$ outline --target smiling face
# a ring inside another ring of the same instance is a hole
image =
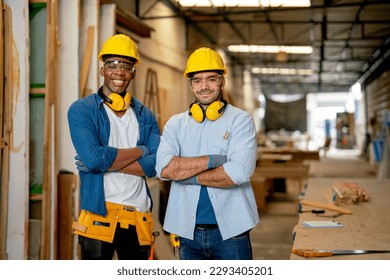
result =
[[[196,73],[193,77],[189,79],[191,89],[196,100],[200,105],[204,106],[208,106],[213,102],[220,99],[221,95],[221,91],[224,85],[224,78],[216,72],[209,71],[211,72],[204,72]]]
[[[121,94],[125,93],[127,88],[131,81],[135,76],[135,70],[134,65],[132,61],[122,57],[108,57],[105,61],[104,65],[100,68],[100,75],[104,78],[104,82],[103,93],[108,96],[111,93],[116,93]]]

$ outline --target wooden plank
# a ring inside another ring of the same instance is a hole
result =
[[[270,154],[264,153],[266,154],[262,154],[260,158],[260,161],[283,161],[292,160],[293,156],[290,154],[281,154],[277,153],[273,154],[274,153],[268,153]]]
[[[41,194],[33,194],[29,195],[29,197],[30,201],[38,201],[43,199],[43,195]]]
[[[7,216],[7,191],[8,185],[3,186],[3,182],[1,182],[0,187],[0,260],[6,259],[6,238]],[[4,172],[3,167],[3,148],[5,143],[3,143],[3,108],[4,92],[3,83],[4,71],[4,67],[0,67],[0,124],[1,140],[0,165],[1,175]],[[3,22],[3,9],[1,9],[0,18],[0,65],[4,65],[4,45]],[[1,0],[0,1],[0,7],[3,7]]]
[[[90,59],[89,68],[87,71],[87,78],[85,83],[84,92],[79,92],[79,97],[86,96],[94,92],[96,92],[99,87],[99,79],[100,75],[99,70],[100,70],[98,58],[98,54],[100,50],[98,50],[98,39],[100,35],[99,31],[100,19],[100,0],[84,0],[80,2],[80,12],[79,16],[82,20],[79,25],[79,52],[81,56],[83,60],[87,52],[87,48],[88,30],[90,26],[94,26],[94,35],[91,54],[92,54]],[[81,75],[83,65],[81,65],[79,70]]]
[[[318,150],[300,150],[292,148],[285,148],[283,147],[279,148],[259,147],[258,149],[258,153],[260,156],[260,158],[266,154],[276,154],[287,155],[291,155],[293,160],[318,160],[320,159]]]
[[[73,193],[76,188],[76,175],[72,173],[63,173],[58,175],[58,217],[57,221],[58,227],[58,232],[57,247],[58,249],[56,259],[63,260],[73,260],[73,241],[72,224],[74,220],[74,202]]]
[[[94,41],[94,26],[88,26],[87,37],[87,42],[81,71],[80,76],[80,94],[81,98],[85,96],[85,89],[86,81],[88,76],[88,72],[91,60]]]
[[[329,210],[337,212],[344,214],[352,214],[352,211],[343,207],[338,206],[330,204],[323,203],[315,201],[305,200],[301,200],[300,203],[301,204],[305,206],[310,206],[318,209],[322,209]]]
[[[257,167],[277,167],[275,168],[283,167],[287,168],[288,167],[306,167],[307,165],[307,164],[300,160],[292,160],[288,161],[280,160],[262,160],[262,159],[257,162]]]
[[[47,92],[46,88],[30,88],[29,90],[29,94],[45,94],[46,96]]]
[[[257,170],[258,174],[265,177],[266,178],[306,178],[308,175],[309,166],[302,166],[300,167],[262,167]]]
[[[4,10],[4,19],[3,16],[3,9],[1,10],[0,21],[0,30],[1,34],[0,43],[0,65],[6,65],[0,69],[0,96],[1,94],[0,103],[1,127],[1,157],[0,164],[2,177],[1,175],[0,212],[0,260],[8,259],[6,249],[7,245],[8,208],[8,199],[9,177],[9,166],[10,150],[9,146],[11,126],[11,104],[12,106],[11,97],[11,90],[9,82],[4,84],[3,76],[9,77],[10,62],[9,60],[11,51],[9,44],[4,46],[4,42],[11,42],[9,37],[11,28],[10,25],[10,11],[6,6]],[[2,1],[0,1],[1,7],[3,7]],[[5,56],[4,60],[3,52]]]
[[[29,0],[30,5],[31,4],[38,3],[47,3],[47,0]]]
[[[150,38],[151,36],[151,31],[155,30],[144,23],[138,18],[127,12],[119,7],[117,7],[116,18],[117,21],[120,26],[122,26],[128,30],[142,37]]]
[[[58,35],[58,0],[54,0],[50,6],[51,10],[51,16],[50,18],[51,22],[50,41],[52,45],[50,56],[51,65],[55,71],[51,71],[51,75],[50,77],[51,81],[50,88],[51,93],[50,98],[51,103],[52,123],[51,122],[52,130],[52,139],[51,137],[52,145],[51,154],[52,172],[51,176],[52,192],[51,198],[53,202],[53,205],[50,211],[54,217],[53,222],[51,220],[51,238],[53,246],[51,253],[51,258],[57,255],[57,234],[57,187],[56,176],[58,173],[58,168],[57,164],[58,160],[58,155],[57,151],[58,143],[58,136],[57,115],[58,115],[57,111],[58,81],[58,54],[59,42],[57,41]]]
[[[47,20],[46,31],[47,35],[46,48],[46,69],[50,69],[46,74],[45,83],[47,91],[45,102],[44,142],[44,147],[43,156],[44,160],[42,204],[42,233],[40,258],[45,260],[50,259],[55,252],[56,248],[51,246],[53,239],[55,238],[54,233],[56,230],[55,226],[56,222],[56,214],[55,183],[53,180],[54,176],[53,172],[56,172],[55,157],[55,122],[55,109],[57,86],[57,51],[58,45],[56,40],[57,36],[57,0],[48,1],[47,10]],[[52,224],[52,217],[55,222]]]

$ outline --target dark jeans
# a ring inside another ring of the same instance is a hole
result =
[[[209,229],[203,228],[196,228],[194,234],[194,240],[192,240],[180,237],[180,246],[179,251],[181,260],[252,260],[252,251],[249,232],[244,233],[232,238],[223,241],[220,232],[218,228]]]
[[[137,235],[136,231],[135,226],[131,226],[127,229],[120,228],[119,223],[117,225],[113,243],[110,243],[82,236],[79,236],[79,243],[81,247],[81,259],[86,260],[112,260],[115,250],[119,260],[147,260],[149,256],[150,246],[140,246]]]

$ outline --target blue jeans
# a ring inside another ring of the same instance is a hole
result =
[[[179,252],[181,260],[252,260],[252,251],[249,233],[248,231],[235,237],[223,241],[219,229],[217,228],[208,229],[204,228],[195,228],[194,236],[194,240],[192,240],[180,237],[180,245]]]

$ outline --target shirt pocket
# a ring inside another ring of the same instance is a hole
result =
[[[215,139],[210,139],[209,143],[213,143],[211,145],[211,154],[216,154],[227,155],[228,150],[230,141],[230,134],[227,130],[227,132],[219,133]]]

